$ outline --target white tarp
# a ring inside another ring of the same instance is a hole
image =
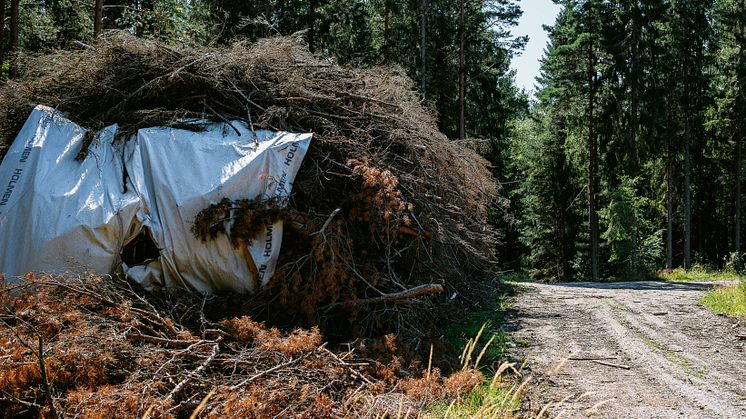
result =
[[[117,126],[110,126],[97,133],[86,160],[75,161],[86,131],[49,108],[39,106],[32,112],[0,166],[0,273],[10,278],[30,272],[112,272],[120,265],[122,249],[141,235],[148,235],[157,249],[157,256],[133,266],[122,265],[125,273],[148,289],[181,286],[204,292],[223,290],[253,292],[271,277],[279,254],[282,235],[282,222],[266,226],[249,248],[258,275],[253,274],[244,249],[235,249],[224,234],[206,243],[195,238],[190,230],[198,211],[223,199],[250,199],[261,195],[264,199],[287,196],[310,143],[311,135],[264,131],[253,132],[242,122],[209,124],[200,132],[161,127],[138,130],[137,137],[124,142],[116,140]]]

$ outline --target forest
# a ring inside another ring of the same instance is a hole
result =
[[[310,50],[329,61],[358,67],[385,66],[402,69],[415,83],[424,104],[437,117],[441,132],[476,149],[491,161],[493,174],[501,186],[501,198],[492,211],[492,221],[500,232],[498,264],[501,270],[523,272],[535,278],[576,279],[582,278],[645,277],[664,269],[700,267],[740,269],[744,112],[746,105],[746,2],[740,0],[554,1],[563,7],[555,23],[545,29],[550,33],[534,93],[516,88],[510,60],[520,53],[527,39],[514,31],[523,8],[533,7],[530,1],[496,0],[359,0],[343,2],[320,0],[268,0],[247,2],[226,0],[152,0],[148,1],[4,0],[0,12],[0,58],[3,78],[13,78],[26,71],[15,58],[63,48],[82,48],[102,31],[117,29],[179,45],[221,45],[238,38],[250,40],[302,31]]]

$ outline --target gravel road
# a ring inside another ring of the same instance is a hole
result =
[[[737,336],[746,334],[746,325],[736,319],[714,314],[698,303],[712,283],[627,282],[623,283],[586,283],[520,284],[507,327],[515,344],[511,355],[527,362],[524,370],[531,376],[533,384],[528,404],[535,412],[550,403],[551,417],[656,418],[746,418],[746,341]]]

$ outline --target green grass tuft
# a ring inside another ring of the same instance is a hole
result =
[[[498,381],[483,384],[464,396],[450,402],[439,402],[430,406],[425,416],[429,418],[469,418],[480,417],[511,418],[520,408],[524,389],[519,387],[514,380]]]
[[[521,406],[526,388],[513,373],[514,369],[497,367],[506,362],[509,340],[502,326],[512,292],[511,286],[499,288],[496,295],[490,297],[483,304],[484,309],[471,313],[468,317],[443,331],[444,339],[457,348],[463,348],[473,343],[474,338],[479,337],[478,342],[474,345],[471,360],[467,367],[475,367],[474,363],[479,354],[489,343],[478,367],[485,376],[485,381],[469,393],[454,399],[435,402],[427,407],[423,416],[427,418],[462,418],[483,417],[506,418],[514,417]]]
[[[717,313],[724,314],[741,316],[746,317],[746,282],[743,281],[738,284],[717,287],[706,294],[701,303]]]
[[[688,271],[681,268],[677,268],[670,273],[662,272],[657,275],[660,280],[675,282],[697,282],[720,281],[732,281],[745,280],[746,276],[735,272],[723,271],[717,271],[693,268]]]
[[[482,365],[494,364],[506,359],[509,340],[502,328],[505,312],[509,305],[507,292],[504,288],[483,310],[472,313],[462,321],[447,328],[443,333],[445,340],[458,348],[464,348],[470,339],[475,338],[483,325],[486,325],[477,345],[477,353],[491,339],[493,340],[484,356]]]

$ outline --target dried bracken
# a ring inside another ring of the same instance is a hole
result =
[[[119,277],[28,276],[21,285],[0,289],[0,402],[0,417],[20,416],[105,418],[116,417],[206,417],[302,417],[306,418],[396,416],[397,408],[405,405],[409,414],[396,417],[415,417],[428,402],[445,399],[447,394],[459,395],[482,381],[478,373],[466,371],[444,380],[437,369],[425,370],[393,336],[328,349],[318,329],[283,331],[261,324],[244,315],[215,316],[227,302],[223,298],[188,295],[147,295]]]

